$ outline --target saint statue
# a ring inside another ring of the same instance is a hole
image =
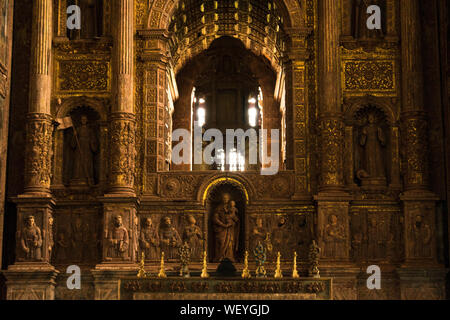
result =
[[[386,181],[386,176],[384,160],[384,154],[383,149],[386,145],[386,139],[382,128],[377,124],[375,114],[370,113],[367,118],[367,124],[363,127],[359,138],[359,142],[363,150],[361,162],[361,168],[358,172],[358,177],[364,182],[371,184],[378,181],[385,183]]]
[[[162,252],[164,252],[167,259],[177,259],[177,250],[181,243],[181,239],[178,232],[172,224],[172,221],[170,217],[164,217],[161,225],[159,234],[160,236],[160,248]]]
[[[143,228],[141,228],[139,240],[140,244],[141,251],[144,252],[146,259],[153,259],[157,260],[159,258],[159,254],[158,250],[159,246],[159,237],[156,228],[154,228],[151,218],[146,218]]]
[[[95,155],[99,150],[99,144],[95,132],[88,124],[88,119],[86,115],[81,115],[81,125],[77,128],[73,129],[75,130],[70,142],[70,146],[73,151],[73,164],[71,177],[72,181],[75,181],[79,183],[87,183],[90,185],[95,185],[95,175],[94,171],[95,163]]]
[[[186,242],[189,246],[191,250],[191,254],[193,258],[201,258],[203,251],[203,235],[200,227],[196,225],[196,220],[193,215],[189,215],[187,218],[188,225],[184,228],[183,237],[183,242]]]
[[[108,246],[109,244],[107,255],[108,258],[120,258],[125,259],[128,257],[127,252],[129,245],[129,234],[127,229],[123,226],[122,217],[121,215],[116,215],[113,219],[113,225],[108,232],[107,236]]]
[[[21,232],[20,237],[20,242],[21,248],[24,253],[24,261],[36,261],[41,260],[41,250],[43,242],[42,240],[41,231],[36,225],[34,216],[28,216],[25,220],[25,225]]]
[[[213,226],[215,241],[215,258],[217,261],[221,261],[226,258],[233,262],[235,261],[235,255],[238,250],[239,240],[239,219],[237,215],[238,210],[235,207],[235,202],[230,200],[230,195],[226,193],[222,197],[222,203],[215,209],[212,221],[213,221]]]

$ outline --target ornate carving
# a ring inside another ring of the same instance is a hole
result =
[[[339,186],[343,184],[343,159],[342,150],[344,146],[344,129],[343,122],[338,119],[323,119],[321,122],[321,166],[321,184],[323,187],[332,186]]]
[[[183,241],[188,243],[191,249],[192,253],[191,255],[193,259],[200,259],[203,251],[203,242],[204,238],[200,227],[197,226],[195,217],[192,215],[188,215],[186,218],[186,225],[184,228],[182,239]]]
[[[160,242],[159,236],[157,230],[153,225],[152,219],[149,217],[146,218],[142,228],[141,229],[139,238],[140,248],[143,253],[144,253],[147,260],[156,260],[160,257],[159,248],[159,240]]]
[[[122,216],[118,214],[114,216],[112,225],[110,227],[107,234],[107,242],[108,248],[106,258],[106,260],[118,259],[127,260],[129,256],[128,254],[130,242],[129,232],[123,225]]]
[[[395,65],[393,61],[345,61],[343,67],[343,88],[345,91],[356,92],[391,92],[396,90],[395,79]]]
[[[404,170],[403,172],[405,185],[407,189],[418,188],[422,188],[428,186],[428,165],[427,158],[428,154],[427,131],[428,126],[426,120],[422,119],[420,114],[413,114],[411,118],[404,119],[402,123],[402,136],[404,137],[403,141],[402,156],[404,163]]]
[[[24,218],[24,225],[22,229],[18,233],[20,243],[21,253],[17,261],[42,261],[42,252],[43,240],[41,230],[35,223],[35,217],[31,215]]]
[[[53,126],[49,116],[42,114],[31,114],[28,116],[27,133],[26,168],[26,188],[31,191],[37,189],[37,190],[48,189],[50,185],[52,174],[51,166],[52,162],[53,149],[52,144]]]
[[[105,61],[59,61],[58,66],[59,73],[58,76],[59,80],[57,86],[58,91],[82,92],[99,91],[110,91],[109,72],[109,63]]]
[[[116,114],[112,122],[111,127],[111,184],[116,187],[121,187],[132,188],[134,187],[136,151],[135,146],[135,121],[133,115],[121,113],[123,114]]]
[[[177,259],[177,249],[181,244],[181,239],[178,232],[172,224],[172,219],[167,216],[162,219],[160,225],[159,233],[160,239],[160,246],[161,252],[165,252],[167,259]]]

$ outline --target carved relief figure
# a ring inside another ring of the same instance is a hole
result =
[[[359,139],[359,142],[363,149],[361,160],[361,167],[358,172],[358,176],[363,182],[367,181],[369,184],[378,183],[386,183],[386,173],[384,159],[384,148],[386,145],[386,138],[382,128],[377,123],[377,118],[373,113],[369,113],[367,117],[367,123],[362,129]]]
[[[146,218],[145,221],[144,226],[141,228],[139,240],[141,250],[144,252],[146,259],[153,260],[157,260],[160,255],[158,251],[159,245],[159,237],[156,229],[153,225],[151,218]]]
[[[85,245],[87,241],[87,227],[82,221],[81,217],[77,215],[74,222],[71,226],[72,228],[71,237],[71,241],[73,258],[75,262],[81,262],[84,257],[84,253]]]
[[[196,225],[196,220],[193,215],[189,215],[187,218],[188,225],[184,228],[183,235],[183,242],[186,242],[191,250],[191,254],[192,258],[201,258],[203,251],[203,246],[202,244],[203,240],[203,236],[200,227]]]
[[[292,245],[291,236],[288,223],[286,217],[280,216],[277,221],[275,226],[272,232],[273,250],[272,252],[275,254],[279,251],[284,257],[288,257],[291,253],[293,246]]]
[[[250,250],[254,250],[258,244],[259,242],[263,245],[265,244],[264,242],[266,238],[267,234],[263,226],[263,220],[260,216],[255,219],[255,224],[252,229],[251,231],[250,238]]]
[[[345,240],[346,240],[344,227],[338,223],[338,217],[332,213],[329,217],[329,222],[325,228],[323,236],[324,244],[324,257],[330,258],[334,258],[342,256],[345,249]]]
[[[70,146],[73,151],[73,161],[71,173],[71,183],[78,184],[83,184],[87,183],[90,185],[95,185],[95,155],[99,150],[99,144],[95,132],[88,124],[88,117],[85,115],[81,115],[81,124],[78,128],[74,128],[74,132],[70,141]]]
[[[222,203],[215,209],[213,217],[213,225],[215,241],[215,258],[217,261],[221,261],[226,258],[234,262],[235,260],[235,256],[238,250],[239,228],[239,219],[237,215],[237,210],[234,206],[234,201],[231,201],[229,194],[225,193],[222,197]]]
[[[107,241],[108,239],[108,247],[107,258],[120,258],[125,259],[129,257],[127,253],[129,246],[129,233],[127,229],[123,226],[122,215],[116,215],[113,219],[113,225],[108,232]]]
[[[431,229],[428,223],[424,220],[422,215],[416,215],[412,227],[413,250],[413,256],[418,258],[427,257],[431,257],[431,238],[432,234]]]
[[[170,217],[164,217],[161,223],[159,234],[160,236],[160,248],[162,252],[164,252],[167,259],[177,259],[177,249],[181,244],[181,239],[178,232],[172,224],[172,221]]]
[[[382,230],[382,226],[378,226],[377,219],[374,217],[370,217],[368,225],[368,254],[370,258],[375,259],[379,259],[384,257],[385,251],[385,242],[383,238]]]
[[[61,232],[57,234],[57,239],[55,249],[55,258],[57,262],[62,262],[66,260],[67,259],[70,248],[69,247],[70,245],[66,238],[65,231],[62,230]]]
[[[20,236],[20,244],[21,248],[24,253],[24,261],[32,261],[41,260],[42,256],[41,255],[41,250],[43,242],[40,228],[35,224],[35,219],[33,215],[26,217],[24,221],[25,225],[22,230]]]

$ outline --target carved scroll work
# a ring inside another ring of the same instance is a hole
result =
[[[50,116],[45,114],[33,114],[28,115],[27,132],[26,167],[25,176],[25,184],[27,192],[49,192],[52,174],[51,171],[51,162],[53,150],[52,145],[52,136],[54,128]]]
[[[135,116],[128,113],[116,113],[112,119],[111,128],[111,185],[114,192],[124,193],[133,193],[135,176],[135,160],[137,154],[135,144],[136,127]]]

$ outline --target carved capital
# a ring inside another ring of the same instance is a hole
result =
[[[111,164],[110,183],[113,192],[124,193],[134,193],[135,165],[135,161],[137,153],[135,144],[136,140],[136,123],[134,114],[124,113],[117,113],[112,116],[110,135],[111,137],[111,143],[110,147],[111,151]]]
[[[418,190],[427,189],[429,185],[428,166],[428,150],[427,135],[428,125],[424,115],[420,112],[411,112],[403,114],[402,128],[402,145],[403,171],[405,190]]]
[[[51,171],[53,149],[52,146],[53,141],[52,138],[54,128],[51,117],[49,115],[36,113],[28,114],[27,121],[26,165],[25,174],[25,192],[49,193],[52,174],[52,169]]]
[[[323,117],[320,122],[321,150],[321,159],[320,163],[321,167],[321,178],[320,180],[322,189],[338,189],[344,184],[344,176],[343,153],[342,151],[344,147],[344,124],[341,118],[337,117]]]

